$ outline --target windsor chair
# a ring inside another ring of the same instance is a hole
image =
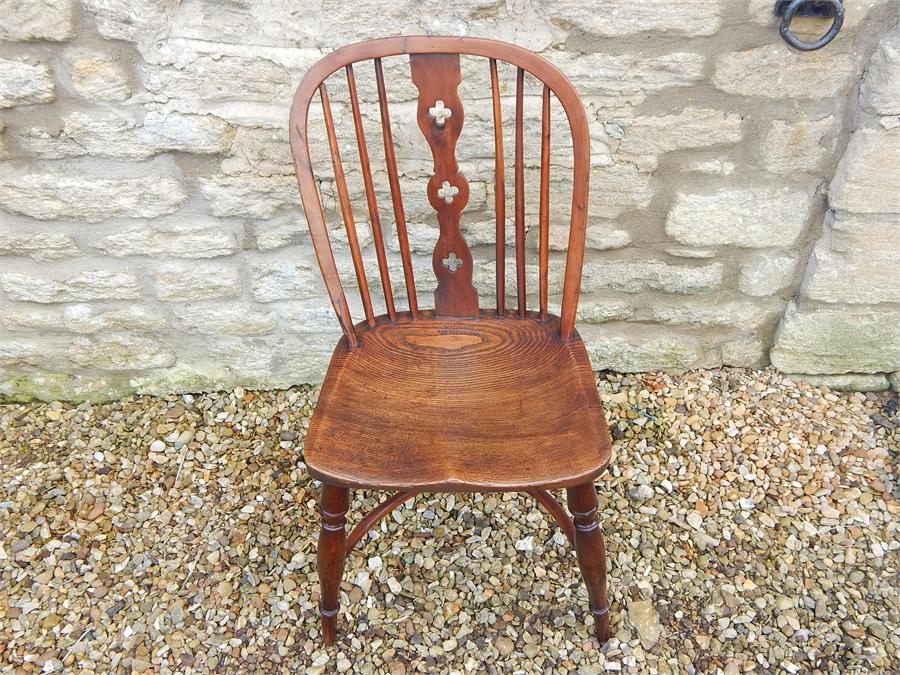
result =
[[[572,85],[554,65],[525,49],[492,40],[451,37],[396,37],[366,41],[339,49],[313,65],[298,86],[291,107],[290,140],[294,166],[317,260],[343,334],[335,349],[305,441],[305,459],[310,475],[322,482],[318,567],[322,637],[327,645],[336,639],[339,587],[347,554],[370,529],[398,505],[426,491],[517,491],[529,493],[549,512],[573,545],[588,592],[596,637],[604,643],[610,631],[605,552],[594,482],[610,461],[611,443],[587,353],[574,325],[583,263],[589,164],[589,134],[584,109]],[[490,75],[494,129],[496,238],[496,305],[482,309],[472,281],[472,254],[460,230],[460,215],[468,200],[468,184],[457,163],[456,146],[463,125],[460,56],[481,57]],[[433,174],[424,189],[437,216],[439,235],[431,260],[437,283],[432,310],[418,308],[411,253],[391,124],[382,58],[407,55],[412,80],[418,91],[417,122],[433,156]],[[573,176],[569,234],[560,316],[548,313],[550,94],[563,106],[572,138]],[[366,61],[373,61],[386,167],[409,310],[396,309],[354,71]],[[367,208],[386,312],[375,316],[325,79],[344,69]],[[537,309],[526,308],[523,81],[526,71],[543,83],[539,207],[539,300]],[[337,267],[310,154],[308,118],[314,97],[321,105],[336,189],[365,319],[354,325]],[[498,60],[516,67],[514,201],[516,308],[506,309],[505,268],[506,195]],[[394,491],[347,535],[346,519],[353,487]],[[548,491],[565,487],[571,518]]]

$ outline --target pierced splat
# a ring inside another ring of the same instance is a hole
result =
[[[463,125],[464,113],[457,91],[461,78],[459,54],[410,54],[411,75],[418,90],[418,124],[432,151],[434,167],[434,173],[427,186],[428,200],[437,213],[440,234],[433,254],[432,263],[438,284],[435,293],[435,312],[437,316],[460,317],[479,317],[477,292],[472,283],[472,255],[459,229],[460,215],[468,202],[469,190],[465,177],[460,173],[455,153],[456,145]]]
[[[449,204],[453,202],[454,197],[458,194],[459,190],[456,186],[451,185],[448,181],[443,181],[442,185],[437,191],[438,196],[442,198],[445,203]]]
[[[447,119],[452,116],[452,111],[448,108],[446,108],[443,101],[438,99],[433,107],[429,108],[429,115],[435,120],[435,124],[440,127],[443,127]]]
[[[456,257],[455,253],[451,251],[448,255],[448,257],[442,260],[442,264],[449,269],[451,273],[455,273],[458,267],[462,266],[463,262],[458,258]]]

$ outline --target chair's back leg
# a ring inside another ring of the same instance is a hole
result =
[[[605,545],[598,517],[598,504],[596,492],[593,482],[567,489],[567,501],[575,526],[575,549],[581,571],[588,591],[591,612],[594,618],[596,636],[602,644],[610,638],[610,628],[609,605],[607,597],[606,564]]]
[[[346,555],[346,513],[349,507],[349,489],[330,485],[323,484],[320,500],[321,526],[318,544],[318,573],[320,585],[320,613],[322,624],[323,640],[325,644],[332,644],[336,639],[337,616],[339,608],[339,588],[342,577]]]

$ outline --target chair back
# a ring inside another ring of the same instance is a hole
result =
[[[411,78],[417,90],[417,124],[429,146],[434,170],[424,189],[437,218],[440,232],[431,257],[437,284],[434,293],[434,316],[476,318],[485,314],[547,321],[548,313],[550,241],[550,166],[551,96],[556,98],[564,111],[571,136],[572,165],[571,202],[559,326],[561,339],[573,335],[583,265],[590,155],[590,140],[584,107],[569,80],[547,60],[523,48],[493,40],[474,38],[414,36],[377,39],[346,46],[326,56],[310,68],[295,92],[290,117],[290,144],[297,180],[317,260],[332,304],[351,348],[359,344],[333,250],[319,188],[322,176],[317,174],[310,156],[310,110],[315,98],[319,98],[335,189],[367,325],[377,324],[367,276],[326,80],[343,68],[374,252],[388,321],[415,319],[420,315],[405,207],[391,123],[384,62],[390,57],[408,55]],[[493,126],[496,307],[481,310],[473,279],[473,255],[460,229],[460,216],[469,199],[469,183],[459,170],[456,149],[463,128],[464,112],[459,90],[462,80],[460,55],[481,59],[490,78],[490,101]],[[380,209],[365,132],[356,75],[371,60],[374,72],[385,164],[409,310],[398,312],[395,306]],[[525,73],[542,82],[538,210],[538,308],[528,310],[526,286]],[[516,310],[506,310],[506,185],[499,61],[516,68],[513,203]]]

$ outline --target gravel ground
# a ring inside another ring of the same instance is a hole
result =
[[[302,438],[316,394],[312,388],[160,398],[136,397],[104,405],[34,404],[0,406],[0,660],[4,672],[76,671],[117,672],[478,672],[817,673],[900,672],[900,576],[898,572],[900,417],[892,394],[835,394],[788,380],[774,372],[725,369],[684,374],[600,377],[617,451],[611,470],[597,482],[609,554],[614,638],[599,652],[585,622],[586,595],[565,540],[529,497],[508,494],[423,496],[393,513],[349,559],[342,592],[342,635],[334,648],[319,647],[315,588],[316,490],[302,464]],[[350,507],[356,520],[380,495],[359,491]]]

